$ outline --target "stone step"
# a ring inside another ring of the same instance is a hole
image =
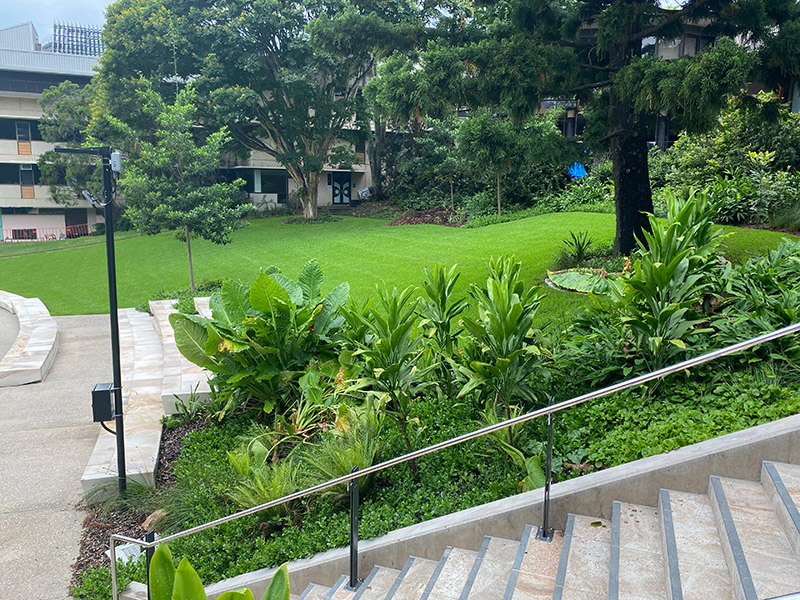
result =
[[[463,590],[478,553],[474,551],[458,548],[448,547],[443,554],[420,599],[421,600],[458,600]]]
[[[195,308],[198,315],[208,319],[212,318],[212,312],[210,308],[210,297],[195,297],[193,300]]]
[[[163,365],[164,371],[161,397],[165,414],[170,415],[180,413],[179,403],[187,404],[191,402],[207,402],[210,397],[210,388],[208,382],[209,372],[187,360],[179,351],[176,344],[173,330],[168,318],[172,314],[178,312],[174,305],[178,301],[170,300],[149,301],[149,308],[154,320],[156,331],[160,334],[163,348]]]
[[[161,339],[154,327],[154,321],[150,315],[129,308],[119,310],[120,351],[125,425],[125,452],[127,477],[145,485],[153,486],[162,428],[161,419],[164,415],[161,394],[163,371],[163,359]],[[116,436],[102,430],[81,480],[82,489],[86,494],[96,487],[117,480]]]
[[[353,600],[384,600],[395,582],[398,578],[400,571],[386,567],[375,566],[363,583],[359,587],[355,595]]]
[[[553,596],[553,600],[604,600],[608,599],[611,534],[611,524],[608,520],[570,514],[567,521]]]
[[[612,521],[608,596],[610,600],[666,600],[665,570],[662,549],[661,523],[658,510],[652,507],[626,503],[615,501],[612,505]]]
[[[662,522],[662,542],[664,549],[668,600],[706,600],[710,598],[722,600],[733,600],[734,592],[731,578],[725,558],[715,519],[708,496],[661,489],[659,500],[659,509]]]
[[[349,576],[343,574],[336,582],[329,592],[324,596],[324,600],[349,600],[353,598],[355,594],[354,590],[350,589],[349,584]]]
[[[312,583],[311,582],[299,596],[298,600],[324,600],[325,597],[330,590],[328,587]]]
[[[800,591],[800,563],[794,555],[790,544],[762,486],[756,482],[730,479],[711,476],[709,486],[709,494],[729,569],[732,575],[736,598],[743,600],[756,600],[784,595]]]
[[[420,600],[423,593],[428,582],[433,575],[438,565],[437,562],[422,558],[412,556],[407,561],[394,583],[387,594],[385,600]]]
[[[556,579],[564,538],[564,532],[554,532],[552,542],[536,539],[537,528],[531,525],[527,525],[524,530],[506,588],[503,600],[550,600],[553,596],[555,589]]]
[[[466,584],[460,596],[460,600],[502,600],[517,555],[520,547],[520,542],[496,537],[486,536],[467,579]]]
[[[800,558],[800,509],[800,466],[783,463],[764,462],[762,466],[762,484],[770,500],[774,511],[783,528],[789,542],[794,552],[795,557]]]

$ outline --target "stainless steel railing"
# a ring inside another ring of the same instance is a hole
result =
[[[179,539],[274,507],[357,479],[386,469],[484,436],[541,417],[551,415],[566,409],[656,380],[715,360],[800,331],[800,322],[791,325],[654,371],[512,418],[394,458],[288,495],[283,497],[164,537],[157,541],[147,541],[116,534],[110,535],[110,545],[113,600],[118,600],[116,564],[116,542],[131,543],[145,549],[154,548],[159,543]],[[354,549],[351,544],[351,556]]]

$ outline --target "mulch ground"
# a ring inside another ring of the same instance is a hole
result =
[[[444,208],[436,208],[422,211],[410,211],[402,216],[389,223],[389,226],[429,224],[453,227],[459,227],[463,226],[464,222],[459,220],[457,216],[448,209]]]
[[[83,523],[83,528],[78,557],[72,567],[73,572],[71,581],[72,585],[80,585],[82,572],[94,566],[110,566],[110,558],[105,554],[109,547],[110,534],[119,534],[141,539],[146,534],[141,526],[148,515],[134,509],[122,510],[105,510],[100,506],[85,507],[87,515]],[[156,488],[170,487],[176,480],[171,466],[180,454],[184,437],[193,431],[204,429],[208,425],[200,419],[171,429],[163,428],[159,458],[156,474]]]

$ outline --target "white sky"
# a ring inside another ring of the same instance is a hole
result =
[[[52,38],[52,29],[54,21],[63,21],[101,27],[104,22],[104,10],[114,0],[0,0],[0,29],[29,21],[33,22],[39,35],[40,42],[44,44]]]

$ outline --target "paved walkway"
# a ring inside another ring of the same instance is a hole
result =
[[[53,366],[43,382],[19,387],[0,388],[0,530],[0,598],[35,598],[39,600],[62,600],[68,598],[71,565],[77,556],[83,514],[74,508],[82,496],[80,480],[98,437],[98,425],[91,423],[91,390],[94,384],[112,380],[108,318],[104,315],[56,317],[60,338],[60,346]],[[3,320],[0,324],[0,348],[6,335]]]

